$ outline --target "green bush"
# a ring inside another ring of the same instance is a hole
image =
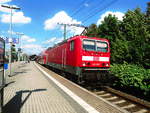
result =
[[[115,76],[116,78],[117,76],[117,80],[115,80],[113,85],[115,86],[126,87],[132,87],[142,90],[145,95],[147,95],[150,91],[150,70],[147,70],[143,68],[136,65],[134,65],[125,63],[123,64],[113,64],[111,67],[111,74]]]

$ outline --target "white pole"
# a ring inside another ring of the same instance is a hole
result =
[[[10,11],[11,15],[10,13],[10,32],[9,30],[10,34],[9,41],[10,41],[10,45],[9,58],[9,76],[11,76],[11,61],[12,61],[11,57],[11,53],[12,41],[12,8],[10,8],[11,13]]]
[[[22,46],[21,48],[21,36],[25,34],[17,32],[15,33],[18,35],[19,43],[19,49],[21,50]],[[18,63],[21,59],[21,52],[22,51],[18,51]]]
[[[20,62],[20,52],[18,48],[18,62]],[[18,41],[20,37],[20,36],[18,33]],[[20,46],[19,45],[19,47],[20,47]]]

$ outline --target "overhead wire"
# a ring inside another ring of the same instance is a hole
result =
[[[82,8],[83,9],[85,8],[80,6],[84,6],[82,5],[87,2],[88,4],[89,2],[89,0],[84,0],[86,1],[83,0],[80,5],[79,9],[74,12],[71,16],[72,18],[72,22],[73,20],[73,15],[74,17],[77,13],[81,12]],[[95,9],[99,8],[99,7],[100,6],[96,4],[98,7],[93,8],[91,10],[89,9],[90,14],[94,12],[95,10]],[[98,4],[101,3],[101,5],[104,1],[105,0],[100,0],[102,1],[98,2]],[[65,32],[68,33],[70,31]],[[89,16],[88,14],[87,16]],[[90,0],[90,2],[91,2],[91,1]],[[83,15],[82,14],[82,16],[83,16]],[[84,18],[83,17],[83,19],[84,19]]]
[[[72,18],[71,23],[73,22],[73,17],[79,13],[80,11],[84,9],[83,4],[84,6],[84,3],[91,1],[89,0],[82,0],[77,6],[76,8],[75,6],[76,9],[71,15],[70,17]],[[66,30],[68,31],[66,33],[70,32],[70,30]],[[78,7],[78,8],[77,9],[77,7]]]
[[[84,3],[91,1],[89,0],[82,0],[77,6],[76,8],[75,6],[76,9],[71,15],[70,17],[74,17],[76,15],[83,9],[84,9],[83,4],[84,6]],[[78,10],[77,8],[78,6]]]
[[[87,17],[93,13],[95,13],[95,9],[96,10],[101,7],[101,6],[104,2],[104,0],[102,0],[100,1],[96,4],[94,5],[96,5],[93,9],[93,7],[86,12],[88,12],[86,16],[86,17],[85,17],[80,20],[85,20],[83,19]]]
[[[98,5],[98,7],[93,8],[84,20],[84,17],[82,23],[84,23],[98,13],[104,10],[110,6],[118,1],[119,0],[112,0],[112,1],[104,5],[103,7],[99,8],[101,5]],[[100,2],[99,3],[103,4],[104,2],[104,0],[103,0]],[[69,32],[68,30],[67,32]],[[78,11],[79,13],[79,10]]]
[[[91,14],[86,18],[82,21],[84,23],[92,17],[96,15],[98,13],[104,10],[110,6],[118,1],[119,0],[112,0],[112,1],[102,7],[103,8],[98,9],[94,12],[92,13],[94,14]]]

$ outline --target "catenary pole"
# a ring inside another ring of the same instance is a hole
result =
[[[17,10],[21,10],[20,9],[19,7],[4,5],[1,5],[2,7],[10,9],[10,26],[9,31],[10,35],[9,33],[10,37],[9,38],[10,45],[9,58],[9,76],[11,76],[11,65],[12,59],[11,56],[12,58],[11,54],[11,50],[13,42],[12,41],[12,11],[13,9]]]
[[[19,45],[20,50],[18,52],[18,60],[20,63],[20,57],[22,48],[21,44],[21,36],[25,34],[19,32],[15,32],[16,35],[18,35],[18,39],[20,39],[19,41],[20,45],[19,43],[20,47]]]
[[[67,35],[66,27],[69,26],[73,26],[77,27],[88,28],[84,26],[79,24],[67,24],[61,23],[57,23],[57,24],[65,26],[64,27],[64,40],[66,40],[66,33]]]

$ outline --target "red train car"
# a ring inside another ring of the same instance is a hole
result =
[[[36,61],[40,63],[41,64],[47,65],[48,55],[47,50],[45,50],[39,54],[36,59]]]
[[[102,71],[108,70],[110,66],[110,52],[109,41],[106,39],[98,38],[94,37],[80,36],[74,36],[56,45],[52,48],[48,48],[47,50],[42,53],[42,63],[66,72],[70,73],[78,78],[79,81],[86,80],[96,80],[101,77],[99,77]]]

